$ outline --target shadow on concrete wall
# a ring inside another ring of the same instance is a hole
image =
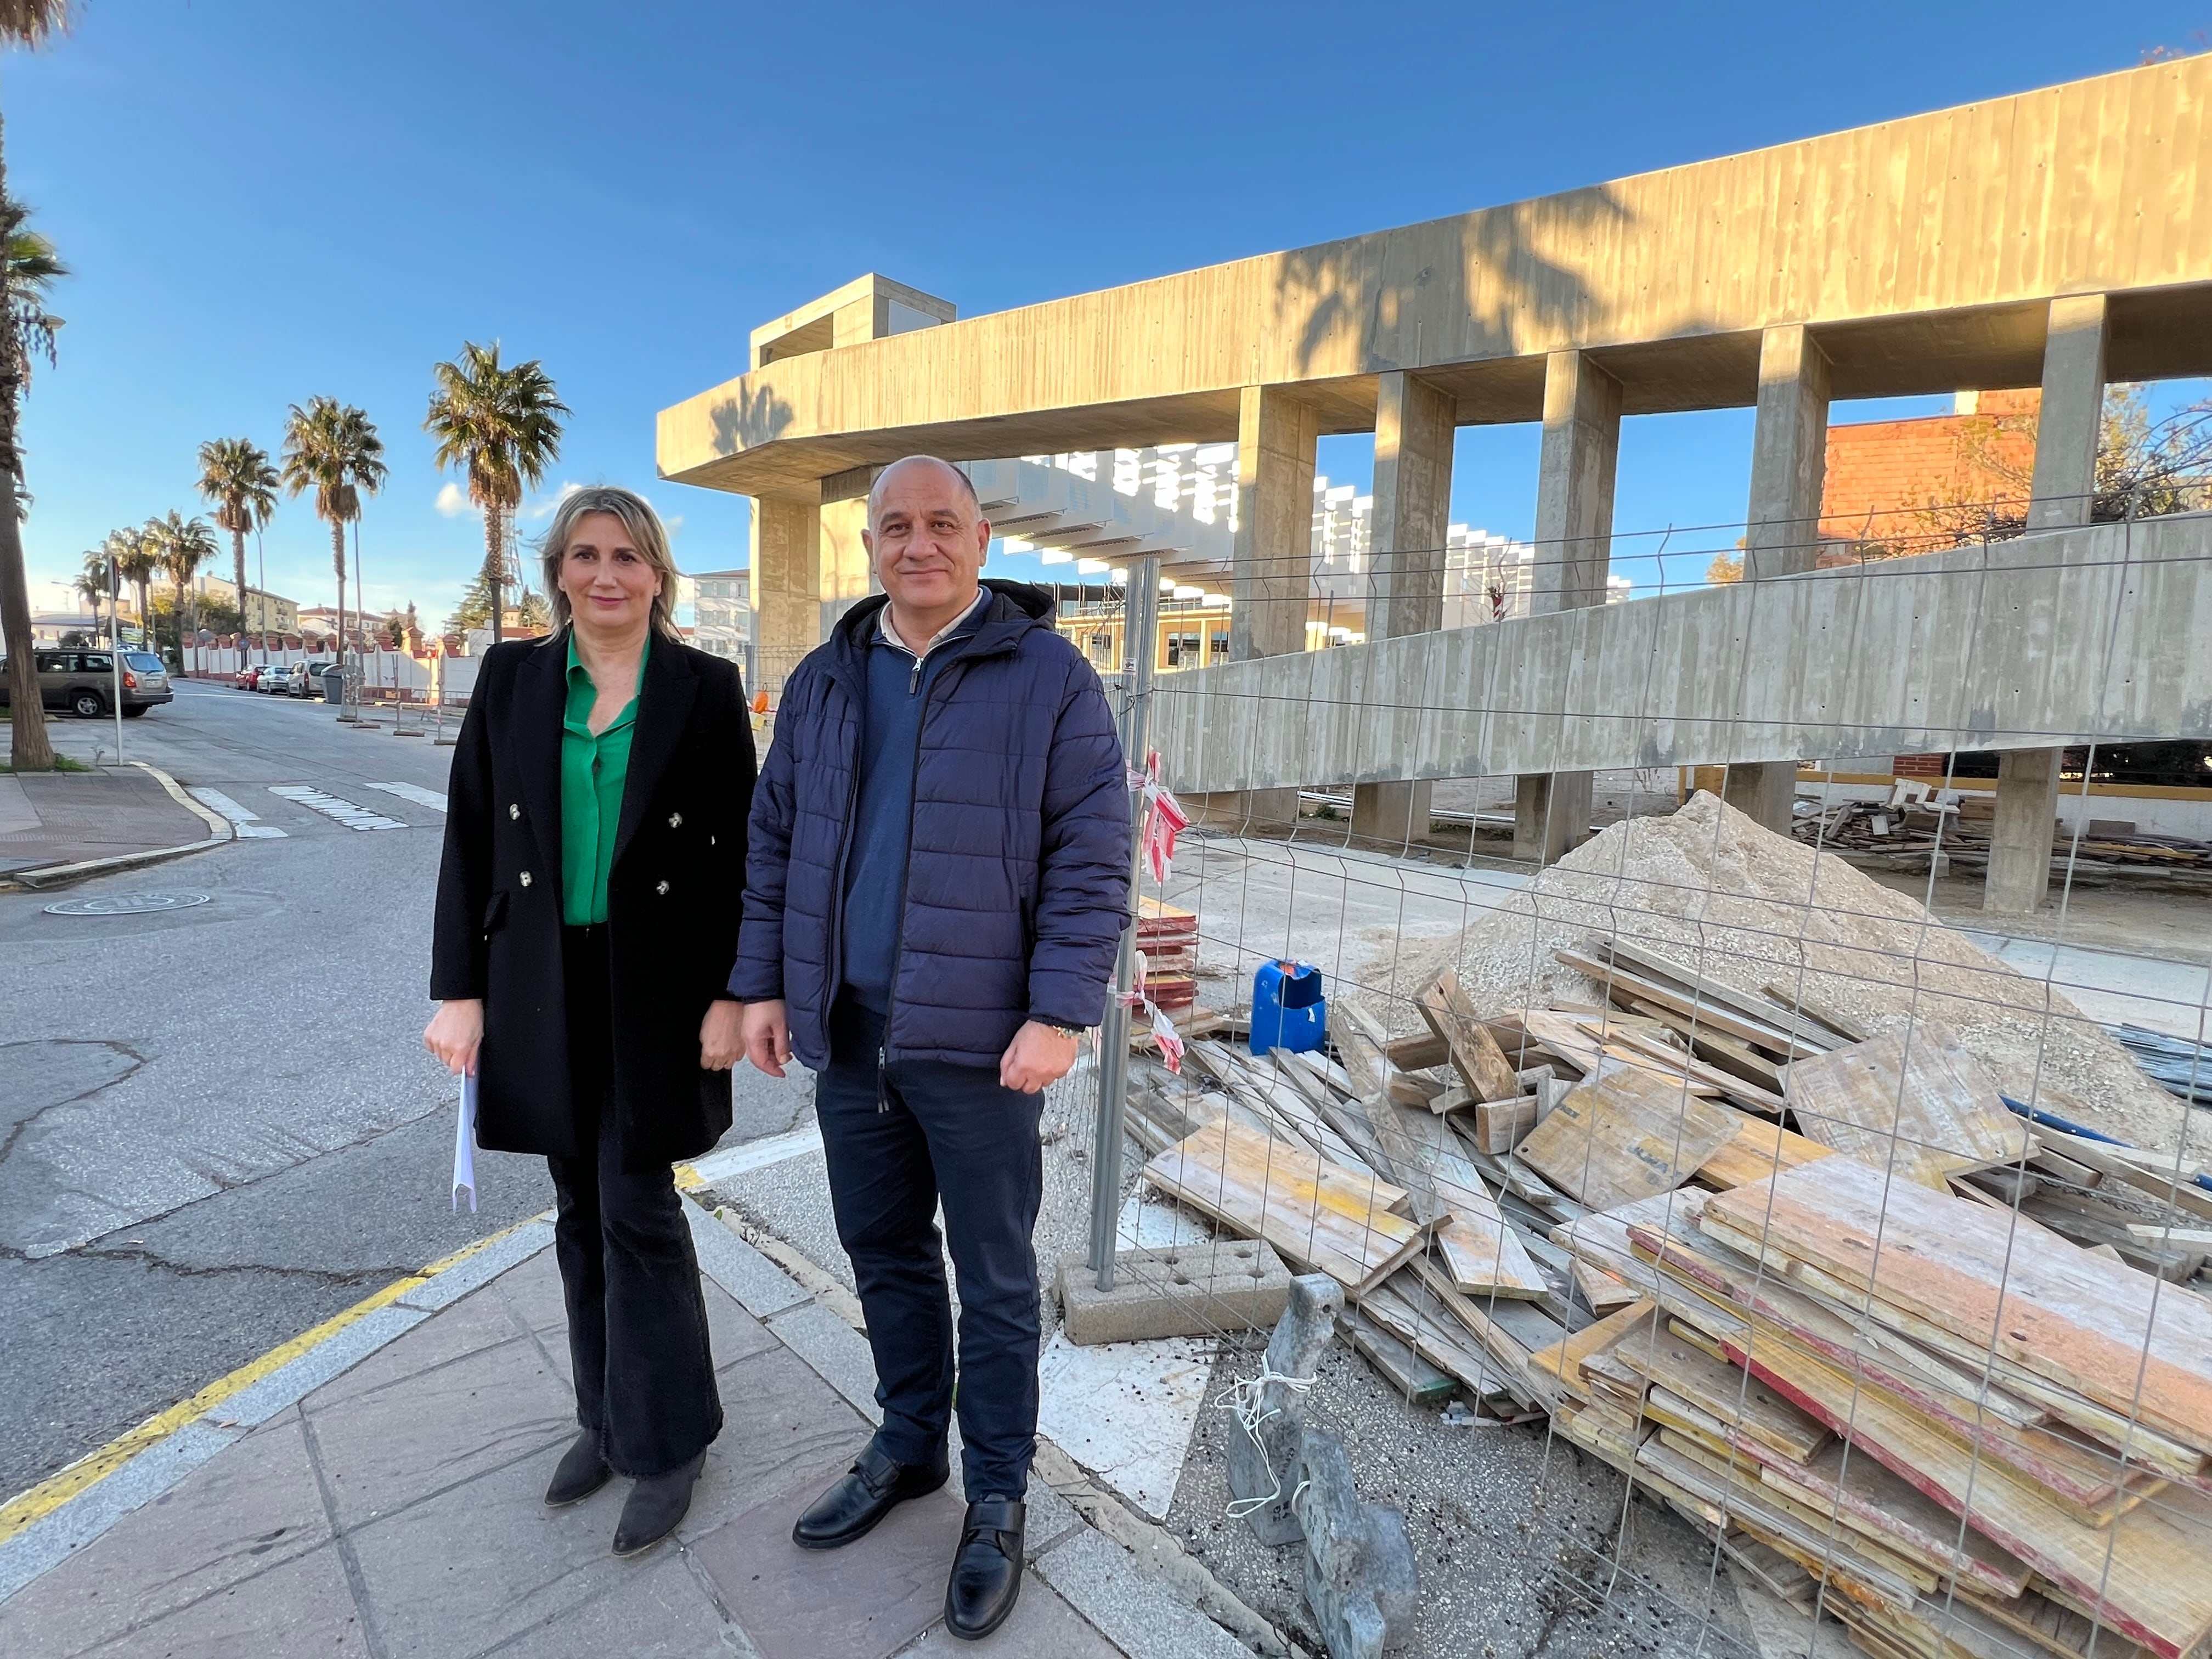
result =
[[[1610,185],[1595,185],[1415,227],[1291,252],[1282,256],[1276,299],[1278,317],[1299,327],[1294,369],[1298,375],[1343,372],[1343,331],[1358,330],[1356,360],[1364,371],[1525,355],[1561,339],[1579,337],[1592,322],[1598,299],[1580,272],[1560,258],[1565,249],[1599,249],[1635,222]]]
[[[714,428],[714,449],[716,456],[723,459],[771,441],[790,425],[794,415],[792,407],[768,387],[753,388],[739,385],[736,395],[714,404],[709,412]]]

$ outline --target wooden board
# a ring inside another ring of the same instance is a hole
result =
[[[1714,1029],[1777,1056],[1802,1058],[1824,1052],[1832,1044],[1807,1042],[1759,1020],[1747,1018],[1690,990],[1685,990],[1609,965],[1607,962],[1576,951],[1562,949],[1554,952],[1555,959],[1603,985],[1620,988],[1635,996],[1691,1020],[1696,1029]]]
[[[1805,1136],[1879,1170],[1892,1170],[1926,1187],[1941,1189],[1951,1173],[2018,1162],[2032,1149],[2029,1125],[2006,1108],[1986,1070],[1945,1026],[1923,1018],[1908,1030],[1794,1063],[1784,1071],[1784,1093]]]
[[[1686,1095],[1680,1084],[1630,1068],[1579,1085],[1516,1148],[1516,1156],[1580,1201],[1602,1210],[1674,1189],[1734,1137],[1740,1115],[1729,1109]]]
[[[1739,1126],[1733,1138],[1697,1168],[1697,1179],[1717,1189],[1725,1190],[1768,1178],[1782,1171],[1834,1155],[1831,1148],[1782,1128],[1780,1125],[1739,1114]]]
[[[1540,1102],[1532,1095],[1504,1101],[1478,1103],[1473,1108],[1468,1132],[1477,1149],[1494,1156],[1505,1156],[1540,1121]]]
[[[1828,1430],[1745,1371],[1697,1350],[1668,1330],[1657,1330],[1646,1340],[1624,1345],[1615,1355],[1621,1364],[1687,1400],[1729,1427],[1787,1460],[1803,1463],[1829,1442]]]
[[[1382,1327],[1370,1314],[1357,1305],[1346,1310],[1343,1321],[1352,1344],[1402,1398],[1412,1403],[1442,1406],[1458,1392],[1459,1381],[1424,1358],[1413,1346]]]
[[[1696,993],[1705,1005],[1719,1006],[1744,1019],[1760,1024],[1801,1040],[1802,1051],[1818,1051],[1836,1046],[1839,1039],[1820,1024],[1773,1005],[1761,994],[1746,992],[1618,935],[1594,942],[1593,954],[1613,959],[1617,973],[1624,962],[1633,970],[1674,988]]]
[[[1378,1177],[1363,1178],[1323,1162],[1309,1149],[1262,1136],[1224,1119],[1160,1153],[1146,1164],[1144,1176],[1157,1189],[1247,1235],[1263,1238],[1302,1268],[1326,1273],[1354,1291],[1376,1283],[1422,1248],[1424,1230],[1389,1212],[1391,1201],[1406,1194]]]
[[[1717,1091],[1753,1107],[1778,1117],[1787,1104],[1779,1091],[1780,1069],[1763,1061],[1756,1062],[1773,1082],[1766,1085],[1747,1079],[1741,1072],[1707,1063],[1693,1052],[1684,1052],[1647,1034],[1609,1025],[1605,1042],[1609,1052],[1617,1048],[1640,1055],[1667,1069],[1680,1072],[1696,1083]],[[1591,1031],[1597,1022],[1582,1022],[1584,1031]]]
[[[1594,1312],[1601,1317],[1620,1308],[1641,1299],[1641,1292],[1608,1270],[1578,1259],[1572,1262],[1571,1272],[1574,1282]]]
[[[1341,1005],[1339,1012],[1338,1047],[1345,1054],[1349,1073],[1369,1091],[1354,1109],[1382,1158],[1382,1172],[1427,1199],[1432,1208],[1436,1240],[1458,1290],[1538,1298],[1550,1294],[1550,1285],[1537,1270],[1446,1121],[1429,1111],[1404,1105],[1383,1092],[1394,1071],[1383,1049],[1380,1030],[1355,1006]]]
[[[2011,1471],[1925,1429],[1875,1390],[1860,1389],[1844,1373],[1814,1361],[1761,1351],[1754,1368],[1780,1391],[1937,1503],[2083,1602],[2129,1638],[2168,1659],[2183,1659],[2212,1633],[2212,1576],[2203,1565],[2212,1548],[2212,1498],[2175,1486],[2127,1510],[2106,1528],[2087,1526],[2052,1504]]]
[[[1893,1182],[1849,1158],[1828,1160],[1711,1198],[1705,1211],[1759,1246],[1771,1246],[2116,1411],[2139,1414],[2152,1427],[2202,1451],[2212,1451],[2212,1303],[2040,1235],[2012,1229],[2003,1215],[1901,1182]]]
[[[1626,1341],[1638,1346],[1649,1343],[1658,1313],[1651,1304],[1639,1300],[1533,1354],[1528,1362],[1530,1370],[1582,1401],[1590,1398],[1582,1374],[1584,1362],[1601,1352],[1609,1352]]]
[[[1520,1091],[1514,1068],[1485,1025],[1454,973],[1446,971],[1419,997],[1419,1010],[1437,1036],[1445,1041],[1454,1066],[1477,1101],[1509,1098]]]
[[[1406,1071],[1418,1071],[1445,1064],[1450,1058],[1449,1045],[1446,1040],[1432,1032],[1424,1032],[1391,1039],[1385,1049],[1393,1064]]]

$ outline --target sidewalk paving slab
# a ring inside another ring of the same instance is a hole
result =
[[[91,771],[9,774],[0,782],[12,786],[0,809],[0,872],[40,868],[119,855],[178,848],[210,841],[208,822],[176,800],[151,771],[129,766],[100,768]]]
[[[671,1541],[633,1561],[616,1560],[608,1546],[629,1483],[618,1480],[580,1505],[549,1511],[540,1498],[552,1465],[574,1433],[563,1308],[547,1228],[534,1223],[493,1246],[457,1298],[434,1278],[409,1295],[439,1307],[378,1309],[409,1319],[334,1376],[308,1354],[254,1387],[293,1376],[295,1394],[242,1423],[220,1403],[165,1444],[197,1444],[197,1466],[151,1486],[164,1447],[155,1446],[12,1541],[60,1557],[0,1605],[0,1651],[13,1659],[75,1659],[86,1655],[294,1653],[459,1659],[478,1655],[727,1654],[762,1659],[872,1659],[959,1650],[1079,1659],[1178,1659],[1238,1646],[1194,1611],[1187,1620],[1130,1611],[1163,1598],[1121,1547],[1097,1535],[1042,1480],[1032,1483],[1031,1570],[1017,1615],[986,1644],[952,1644],[940,1626],[944,1586],[963,1511],[957,1485],[898,1510],[868,1537],[837,1553],[801,1553],[788,1540],[792,1516],[866,1444],[874,1413],[866,1340],[750,1245],[709,1220],[736,1250],[715,1249],[704,1293],[727,1421],[708,1454],[690,1515]],[[1079,1607],[1087,1599],[1142,1639],[1115,1641]],[[722,1287],[726,1273],[777,1316],[757,1319]],[[137,1505],[116,1517],[121,1502],[139,1470]],[[374,1314],[330,1339],[329,1346],[370,1325]]]

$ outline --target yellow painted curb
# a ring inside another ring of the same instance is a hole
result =
[[[0,1507],[0,1545],[228,1399],[258,1382],[352,1324],[532,1222],[526,1221],[473,1243],[413,1273],[394,1281],[358,1303],[240,1367],[71,1464]]]

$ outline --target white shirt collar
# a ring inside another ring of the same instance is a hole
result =
[[[929,640],[920,653],[915,653],[898,635],[890,623],[890,605],[887,603],[878,613],[878,639],[921,660],[935,649],[957,630],[960,629],[975,617],[990,596],[989,589],[980,589],[975,602],[949,622]]]

